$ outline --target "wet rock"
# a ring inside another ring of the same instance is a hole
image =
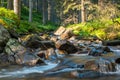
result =
[[[37,35],[35,34],[29,34],[31,35],[27,35],[20,38],[23,45],[25,45],[27,47],[32,48],[36,48],[34,49],[39,48],[40,44],[40,41],[44,40]]]
[[[91,70],[105,73],[106,72],[112,72],[116,71],[116,67],[115,69],[116,63],[115,64],[114,60],[110,59],[107,59],[99,58],[101,59],[92,60],[85,63],[85,70]]]
[[[68,53],[63,50],[56,49],[55,52],[58,58],[61,58],[67,55],[67,54]]]
[[[21,57],[21,62],[24,62],[21,64],[26,65],[33,66],[37,64],[44,64],[44,61],[36,55],[31,53],[25,53],[23,57],[23,55],[18,55],[18,57]]]
[[[36,56],[39,56],[41,58],[46,59],[46,54],[45,56],[46,51],[44,50],[40,51],[42,50],[39,51],[34,53],[38,55]]]
[[[42,38],[35,34],[31,34],[33,35],[24,36],[26,37],[22,40],[22,42],[26,47],[34,49],[40,48],[44,50],[45,49],[52,47],[54,47],[54,42],[47,40],[43,40]]]
[[[24,54],[26,52],[26,48],[21,45],[16,39],[11,39],[13,38],[9,39],[9,41],[7,43],[5,48],[5,52],[9,55],[14,55],[16,53]]]
[[[120,45],[120,40],[113,40],[111,41],[103,41],[103,45],[108,46],[115,46]]]
[[[103,74],[96,71],[88,71],[90,70],[86,71],[82,71],[78,70],[79,71],[73,71],[72,70],[71,75],[78,78],[93,78],[102,76]]]
[[[54,34],[56,35],[60,35],[67,29],[62,26],[58,28]]]
[[[49,48],[55,48],[55,45],[53,41],[47,40],[49,41],[40,41],[39,44],[40,44],[39,48],[42,48],[40,49],[45,50]]]
[[[108,46],[104,46],[106,47],[103,47],[103,50],[107,52],[111,52],[110,48]]]
[[[84,68],[85,66],[85,70],[91,70],[98,71],[99,70],[99,66],[97,62],[95,61],[97,60],[93,60],[86,62]]]
[[[98,62],[99,66],[99,71],[102,72],[112,72],[116,71],[116,67],[115,69],[116,65],[116,64],[114,60],[112,60],[100,58]]]
[[[96,56],[100,56],[104,53],[103,49],[92,48],[89,54],[89,55]]]
[[[6,53],[1,53],[0,56],[0,67],[5,66],[11,65],[10,64],[8,59],[8,55],[4,54]]]
[[[0,53],[3,52],[5,46],[10,37],[10,35],[8,31],[3,27],[5,26],[0,25]]]
[[[55,44],[56,48],[57,48],[61,50],[65,50],[68,54],[77,52],[78,51],[76,47],[71,43],[69,41],[63,40],[59,40],[56,42],[56,46]]]
[[[56,42],[58,40],[58,36],[52,36],[50,40],[54,42]]]
[[[56,61],[57,60],[57,56],[54,49],[53,48],[49,48],[49,50],[48,48],[45,54],[46,55],[46,59],[53,61]]]
[[[114,61],[118,64],[120,64],[120,58],[118,58]]]
[[[9,39],[9,40],[5,48],[5,52],[8,57],[8,61],[13,64],[29,65],[31,66],[36,65],[36,64],[39,60],[43,61],[37,56],[38,55],[32,54],[31,50],[28,50],[23,46],[15,39]]]

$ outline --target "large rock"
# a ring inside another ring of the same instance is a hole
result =
[[[28,65],[32,65],[32,66],[36,64],[38,62],[40,62],[40,59],[37,55],[33,54],[33,52],[29,50],[28,50],[17,41],[18,40],[13,39],[9,39],[9,40],[5,48],[5,52],[8,56],[8,59],[10,63],[17,64]],[[42,60],[41,61],[42,63]]]
[[[8,55],[7,55],[3,53],[1,53],[0,56],[0,67],[6,66],[10,65],[8,58]]]
[[[44,50],[52,47],[56,47],[54,46],[54,42],[47,40],[42,39],[41,37],[36,34],[31,34],[33,35],[29,35],[25,36],[22,40],[21,38],[23,45],[24,45],[29,48],[35,49],[40,48]]]
[[[72,30],[70,29],[66,29],[64,33],[60,35],[60,39],[64,40],[65,39],[69,39],[72,35]]]
[[[21,41],[23,45],[25,45],[27,47],[32,48],[36,48],[34,49],[39,48],[40,44],[38,43],[43,40],[41,37],[35,34],[30,34],[25,36],[24,36],[20,38]]]
[[[112,40],[110,41],[103,41],[103,45],[108,46],[115,46],[120,45],[120,40]]]
[[[62,26],[58,28],[54,33],[56,35],[61,35],[63,33],[65,33],[63,32],[67,29]]]
[[[2,52],[6,44],[10,37],[10,35],[8,31],[1,25],[0,26],[0,54]]]
[[[77,52],[78,51],[76,47],[71,43],[69,41],[63,40],[58,40],[56,43],[56,48],[58,48],[58,49],[66,51],[68,54]]]
[[[69,39],[72,35],[72,29],[71,28],[67,28],[67,29],[61,26],[62,27],[59,27],[56,31],[55,33],[54,31],[54,35],[60,36],[60,39],[64,40],[65,39]]]
[[[49,50],[48,48],[45,54],[46,54],[46,59],[50,60],[51,61],[56,62],[57,60],[57,56],[54,49],[53,48],[49,48]]]
[[[116,67],[116,62],[115,64],[114,60],[110,60],[101,58],[97,60],[92,60],[85,63],[85,68],[86,70],[90,70],[102,72],[112,72],[116,70],[115,65]]]

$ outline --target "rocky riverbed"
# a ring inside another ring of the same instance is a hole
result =
[[[60,80],[58,79],[65,80],[73,80],[77,79],[90,80],[96,80],[96,78],[99,80],[104,80],[104,78],[108,79],[112,77],[113,78],[120,78],[115,76],[119,75],[120,63],[120,42],[119,40],[109,41],[102,41],[96,38],[84,39],[83,39],[78,36],[73,35],[71,29],[65,29],[64,27],[60,27],[57,31],[50,33],[30,34],[22,36],[18,36],[17,38],[13,38],[14,34],[10,34],[12,33],[8,31],[1,25],[0,26],[0,75],[0,79],[9,80],[37,80]],[[108,76],[109,77],[104,77],[106,76]]]

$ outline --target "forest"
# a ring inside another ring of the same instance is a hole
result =
[[[120,79],[119,74],[120,76],[120,17],[120,0],[0,0],[0,80],[58,80],[102,80],[111,79],[116,80]]]
[[[118,0],[65,0],[61,1],[53,0],[52,1],[46,0],[15,0],[14,2],[10,0],[1,0],[0,7],[1,5],[0,12],[0,23],[2,24],[6,27],[16,31],[18,35],[19,34],[25,34],[35,32],[47,31],[51,31],[56,30],[59,26],[63,26],[67,28],[69,27],[73,28],[73,30],[74,34],[79,35],[83,37],[94,36],[96,36],[101,39],[108,40],[115,39],[120,37],[119,28],[119,23],[120,17],[119,19],[120,13],[119,15],[120,4],[119,6],[120,1]]]

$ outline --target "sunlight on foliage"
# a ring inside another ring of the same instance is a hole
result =
[[[13,11],[13,10],[6,9],[4,8],[0,8],[0,24],[4,25],[6,28],[11,28],[15,26],[19,25],[19,20],[17,16]]]
[[[96,20],[89,22],[87,22],[83,24],[84,23],[69,25],[68,28],[71,27],[73,29],[73,33],[76,35],[78,35],[82,37],[90,37],[95,36],[102,40],[108,40],[119,39],[120,37],[120,29],[119,18],[114,19],[119,21],[114,21],[110,20],[102,21]]]

